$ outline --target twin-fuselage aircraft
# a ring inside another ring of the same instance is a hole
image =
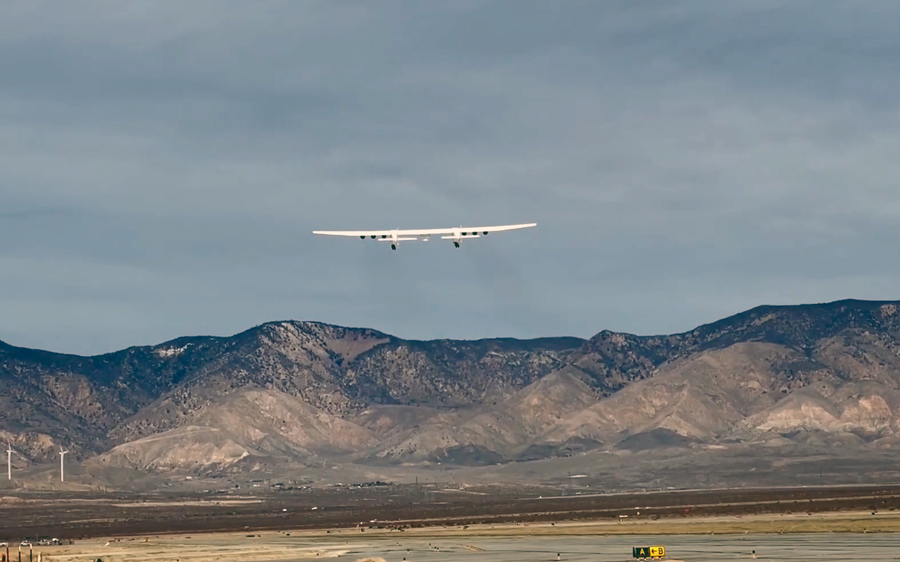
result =
[[[400,241],[428,241],[431,236],[438,236],[442,239],[451,240],[456,248],[460,248],[461,240],[481,237],[492,233],[534,227],[536,223],[479,227],[464,227],[439,229],[405,230],[396,229],[392,230],[362,231],[313,231],[314,234],[335,236],[356,237],[363,239],[373,239],[391,243],[391,250],[396,250]]]

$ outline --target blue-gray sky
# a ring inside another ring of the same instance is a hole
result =
[[[573,335],[588,337],[604,328],[642,334],[678,332],[757,305],[815,302],[845,298],[900,299],[900,33],[900,2],[884,1],[477,1],[94,1],[48,2],[3,2],[0,42],[0,339],[14,344],[77,353],[97,353],[194,334],[228,335],[266,321],[292,318],[371,327],[408,338]],[[446,242],[410,243],[393,252],[378,242],[313,237],[312,229],[412,228],[535,221],[536,229],[490,237],[456,250]]]

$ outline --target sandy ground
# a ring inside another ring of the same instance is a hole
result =
[[[745,560],[801,560],[832,561],[900,559],[900,514],[893,512],[873,515],[869,512],[805,515],[687,518],[665,521],[515,524],[420,528],[401,531],[358,529],[176,535],[83,540],[69,546],[35,547],[33,562],[52,562],[141,562],[197,562],[244,561],[250,562],[325,559],[350,562],[369,557],[382,557],[388,562],[562,562],[598,562],[631,560],[631,546],[665,545],[668,561]],[[12,562],[18,562],[16,547],[10,550]],[[29,562],[28,549],[22,550],[22,562]]]

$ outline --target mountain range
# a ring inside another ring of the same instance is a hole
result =
[[[66,355],[0,344],[0,441],[8,440],[16,451],[15,466],[49,463],[63,446],[87,469],[130,469],[153,473],[244,473],[260,466],[311,466],[329,463],[366,467],[465,466],[544,466],[548,459],[586,455],[639,455],[649,450],[682,457],[702,451],[772,451],[779,447],[800,447],[814,455],[880,454],[900,446],[900,303],[847,300],[823,304],[759,307],[684,333],[664,336],[642,336],[604,331],[587,340],[570,338],[410,341],[374,330],[295,321],[269,322],[231,337],[189,337],[92,357]]]

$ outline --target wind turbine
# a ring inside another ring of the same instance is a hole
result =
[[[8,455],[8,479],[11,480],[11,459],[12,451],[11,446],[8,441],[8,447],[7,451]]]
[[[64,480],[64,455],[68,453],[68,451],[64,451],[61,447],[60,449],[60,453],[61,473],[61,482],[65,481]]]

